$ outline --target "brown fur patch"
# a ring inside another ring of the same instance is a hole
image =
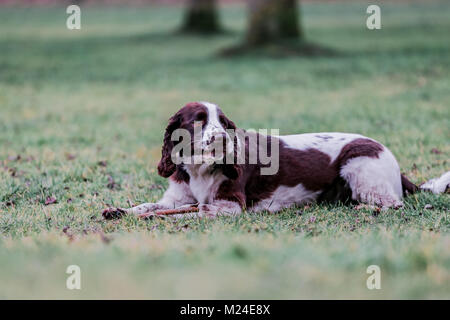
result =
[[[366,138],[358,138],[345,145],[342,149],[340,153],[335,162],[340,168],[344,165],[351,159],[358,157],[365,156],[374,158],[378,158],[379,153],[385,150],[383,146],[377,142]]]
[[[307,189],[313,191],[323,190],[317,201],[334,201],[339,200],[345,203],[351,196],[351,191],[339,174],[340,168],[353,158],[361,156],[378,157],[379,153],[383,150],[383,146],[373,140],[360,138],[352,141],[343,147],[337,159],[332,163],[329,156],[319,150],[312,148],[305,150],[300,150],[287,147],[283,142],[278,139],[274,140],[279,144],[279,171],[274,175],[261,175],[259,170],[263,167],[262,163],[241,165],[241,173],[235,181],[228,180],[223,183],[219,189],[216,199],[235,201],[250,207],[262,200],[269,198],[279,186],[293,187],[301,183]],[[247,150],[249,146],[247,140],[245,144]],[[248,151],[245,158],[248,164]],[[268,142],[270,151],[270,138]]]
[[[174,115],[169,119],[169,123],[165,131],[162,149],[162,156],[160,161],[158,165],[158,172],[161,176],[166,178],[172,175],[176,171],[177,167],[171,160],[171,154],[172,150],[175,145],[171,138],[172,134],[176,129],[181,128],[188,129],[192,136],[194,131],[193,125],[195,121],[199,115],[207,115],[207,108],[203,104],[195,102],[187,104],[182,108]]]

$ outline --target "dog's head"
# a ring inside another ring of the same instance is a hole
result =
[[[230,178],[235,179],[237,176],[236,166],[232,164],[227,165],[225,159],[227,154],[236,152],[234,137],[230,137],[230,133],[236,129],[235,124],[225,116],[221,109],[217,105],[206,102],[192,102],[183,107],[169,119],[169,123],[165,132],[162,151],[162,157],[158,165],[158,173],[162,176],[167,178],[175,172],[177,164],[176,157],[181,156],[185,158],[191,158],[195,156],[200,156],[202,162],[207,162],[212,159],[208,164],[213,165],[217,159],[222,159],[222,167],[224,174]],[[186,148],[180,148],[189,144],[190,154],[186,154]],[[182,151],[173,152],[175,147]],[[220,150],[220,155],[216,150]],[[181,135],[182,139],[178,140]]]

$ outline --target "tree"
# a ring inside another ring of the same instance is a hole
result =
[[[249,0],[249,7],[248,26],[245,38],[243,42],[230,48],[221,51],[220,54],[224,56],[232,56],[253,53],[265,55],[284,56],[288,55],[301,56],[334,55],[334,51],[305,41],[304,35],[300,20],[298,0]]]
[[[249,4],[249,21],[246,42],[248,46],[260,46],[269,43],[277,42],[285,40],[299,40],[303,39],[303,33],[300,27],[298,11],[297,0],[251,0]]]
[[[182,32],[202,34],[209,34],[218,33],[222,31],[219,21],[215,0],[188,0],[187,9],[185,14],[183,23],[181,29]]]

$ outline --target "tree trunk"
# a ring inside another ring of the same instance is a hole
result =
[[[216,0],[188,0],[188,5],[181,31],[186,32],[204,34],[208,34],[217,33],[221,31],[219,23],[218,15],[216,9]]]
[[[298,11],[297,0],[250,0],[249,10],[250,9],[249,23],[246,40],[247,45],[252,46],[259,46],[284,40],[295,39],[299,40],[303,39],[303,33],[300,27]]]

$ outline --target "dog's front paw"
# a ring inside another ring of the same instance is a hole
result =
[[[203,204],[199,206],[199,216],[209,218],[215,218],[219,212],[221,208],[218,206],[213,205],[209,204]]]
[[[102,215],[104,219],[108,220],[119,219],[126,214],[126,211],[124,209],[118,208],[110,207],[104,210],[103,209]]]

